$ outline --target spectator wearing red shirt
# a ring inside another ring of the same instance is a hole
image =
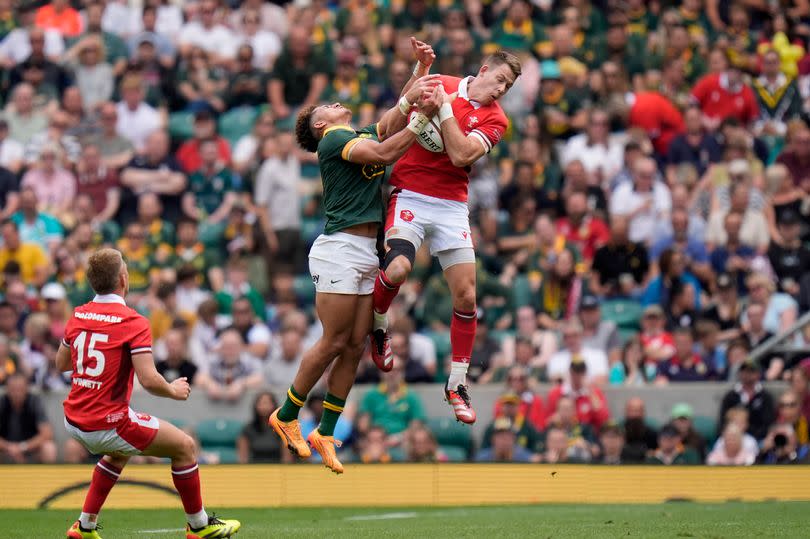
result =
[[[176,158],[182,169],[188,174],[196,171],[202,167],[202,159],[200,153],[201,142],[212,138],[216,140],[219,158],[225,166],[229,165],[231,160],[231,151],[229,143],[222,137],[216,134],[216,121],[212,114],[207,110],[203,110],[196,113],[194,118],[193,137],[182,144],[177,151]]]
[[[565,204],[566,216],[558,219],[556,226],[559,234],[565,237],[567,241],[575,245],[589,266],[592,261],[596,250],[607,243],[610,238],[610,233],[606,224],[600,219],[593,217],[587,203],[586,193],[580,192],[575,192],[570,194]]]
[[[117,171],[105,165],[102,161],[102,157],[99,147],[93,144],[88,144],[83,147],[81,157],[77,166],[77,191],[79,195],[86,194],[92,199],[95,212],[95,220],[102,222],[113,219],[117,213],[120,205],[121,192]]]
[[[703,114],[703,124],[710,131],[717,130],[721,122],[727,118],[734,117],[744,126],[748,126],[759,117],[759,109],[755,95],[752,89],[743,82],[742,74],[738,67],[728,63],[726,67],[721,73],[709,74],[701,78],[692,90],[692,98],[699,104]]]
[[[541,432],[545,427],[546,423],[546,413],[542,397],[530,388],[528,372],[522,366],[515,366],[510,369],[507,378],[507,392],[517,394],[520,398],[520,402],[518,415],[528,420],[534,429]],[[498,417],[503,415],[503,404],[501,400],[496,401],[493,413],[493,417]]]
[[[712,378],[713,373],[694,350],[694,341],[691,328],[678,328],[674,333],[674,339],[675,353],[669,360],[659,363],[658,375],[655,381],[656,385],[666,385],[671,382],[684,382],[707,381]]]
[[[75,37],[81,34],[83,29],[83,23],[79,14],[76,10],[72,8],[67,0],[54,0],[49,3],[41,7],[36,11],[35,20],[35,25],[46,30],[53,30],[58,31],[64,38]]]
[[[641,320],[641,331],[640,340],[642,347],[645,363],[657,364],[668,359],[673,356],[675,352],[673,335],[665,331],[665,324],[666,320],[664,310],[658,305],[652,305],[644,309]]]
[[[667,155],[670,143],[677,136],[685,131],[685,124],[681,113],[671,102],[668,98],[657,92],[639,92],[634,94],[628,94],[629,113],[628,118],[628,127],[634,127],[641,128],[650,138],[658,155],[663,157]]]
[[[788,169],[795,185],[804,189],[810,191],[806,186],[810,187],[810,129],[800,120],[789,123],[785,140],[785,146],[783,150],[777,158],[776,162],[785,165]]]
[[[604,394],[597,386],[586,382],[587,376],[587,365],[581,357],[577,356],[571,360],[569,381],[557,385],[548,393],[547,402],[549,409],[555,410],[561,397],[565,396],[569,397],[575,401],[577,418],[579,423],[590,426],[596,433],[609,418],[609,411]]]

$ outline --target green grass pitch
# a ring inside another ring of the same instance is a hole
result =
[[[658,505],[555,505],[448,508],[384,508],[238,509],[220,510],[224,517],[241,519],[243,530],[235,536],[239,539],[253,539],[277,537],[343,537],[355,539],[362,537],[419,537],[606,538],[615,537],[736,539],[746,537],[766,538],[770,537],[797,538],[810,536],[807,517],[810,503],[786,502],[700,504],[678,502]],[[147,539],[182,538],[182,514],[179,510],[109,510],[102,514],[102,538],[107,539]],[[0,537],[7,539],[40,539],[64,537],[64,532],[77,515],[76,511],[52,510],[0,510]]]

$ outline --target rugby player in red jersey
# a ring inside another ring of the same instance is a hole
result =
[[[91,453],[104,455],[96,465],[80,517],[67,532],[67,539],[100,539],[97,529],[97,515],[131,456],[142,455],[171,458],[173,482],[180,496],[186,515],[186,538],[191,539],[231,537],[242,525],[236,520],[220,520],[203,509],[195,443],[192,438],[168,422],[132,410],[129,406],[135,373],[142,387],[154,395],[181,401],[189,398],[190,386],[184,377],[169,383],[157,372],[152,353],[152,342],[149,322],[126,304],[124,299],[129,289],[129,274],[120,252],[113,249],[102,249],[89,256],[87,278],[96,295],[92,301],[76,308],[66,326],[64,339],[57,353],[56,364],[60,371],[72,371],[72,387],[64,404],[66,430]]]
[[[499,51],[487,57],[476,75],[464,78],[440,76],[445,98],[438,116],[417,136],[417,140],[394,166],[390,181],[395,188],[389,201],[385,231],[386,256],[375,283],[373,296],[374,318],[372,350],[376,363],[387,350],[386,312],[412,268],[416,252],[424,241],[428,242],[431,254],[438,258],[451,291],[454,311],[450,326],[452,361],[450,374],[445,389],[445,397],[459,421],[472,424],[476,419],[467,388],[466,377],[476,330],[476,307],[475,260],[469,222],[467,199],[468,175],[472,164],[492,149],[500,141],[509,121],[497,101],[510,89],[521,72],[519,60],[509,52]],[[430,67],[420,61],[413,76],[423,76]],[[411,104],[400,100],[401,111],[412,109]]]

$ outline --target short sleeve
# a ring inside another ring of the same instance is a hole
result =
[[[354,130],[344,129],[337,129],[326,134],[322,139],[318,146],[318,157],[321,159],[327,159],[338,158],[347,160],[350,152],[353,147],[362,140]]]
[[[64,335],[61,344],[68,348],[71,348],[72,341],[75,336],[75,324],[74,322],[75,318],[71,315],[66,324],[64,331]]]
[[[481,142],[488,154],[492,149],[502,138],[507,128],[507,120],[503,114],[494,114],[486,118],[483,122],[470,132],[470,136],[474,136]]]
[[[132,319],[130,323],[131,329],[130,329],[132,337],[130,341],[130,351],[132,355],[152,352],[152,344],[151,329],[148,320],[139,315]]]

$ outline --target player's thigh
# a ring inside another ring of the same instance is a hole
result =
[[[373,303],[373,296],[370,294],[357,297],[356,314],[350,343],[355,347],[360,348],[357,352],[358,356],[361,354],[367,338],[371,331],[373,320],[373,315],[372,311]]]
[[[476,266],[473,258],[473,262],[464,262],[453,264],[448,267],[444,270],[444,275],[451,293],[455,306],[460,300],[474,303],[476,290]],[[468,253],[458,251],[459,260],[468,258]],[[452,254],[452,251],[448,251],[442,254]]]
[[[428,208],[423,200],[417,194],[406,191],[395,190],[390,197],[386,214],[385,233],[385,239],[386,249],[388,249],[388,241],[395,238],[406,240],[413,244],[417,252],[426,237],[425,225]]]
[[[444,270],[455,264],[463,262],[474,262],[473,244],[467,205],[461,202],[436,199],[429,215],[430,222],[427,228],[429,234],[431,255],[437,256]],[[467,260],[460,260],[456,257],[449,260],[443,260],[441,253],[450,252],[458,253],[465,249],[469,250]]]
[[[338,340],[348,343],[352,334],[358,301],[358,295],[317,292],[315,304],[317,315],[323,327],[323,335],[321,340],[331,341]]]
[[[196,446],[192,438],[187,434],[172,424],[163,420],[159,420],[159,427],[158,432],[151,443],[142,453],[142,455],[169,458],[182,458],[193,459],[196,451]]]

